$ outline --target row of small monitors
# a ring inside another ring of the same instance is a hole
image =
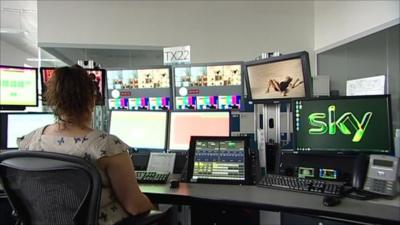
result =
[[[240,110],[241,96],[235,95],[230,96],[192,96],[176,97],[175,100],[176,109],[183,110],[201,110],[216,109],[229,110],[229,109],[236,110]],[[109,99],[108,101],[110,111],[111,110],[125,109],[126,110],[167,110],[171,109],[170,97],[165,96],[163,97],[152,97],[130,98],[123,98]]]
[[[235,65],[201,66],[194,66],[176,67],[174,71],[175,79],[175,86],[178,87],[211,86],[224,86],[241,85],[242,73],[241,64]],[[110,90],[152,88],[170,88],[170,73],[168,68],[159,68],[157,69],[122,70],[111,70],[107,71],[107,75],[108,89]]]
[[[230,135],[230,113],[226,111],[203,112],[153,111],[111,111],[109,133],[117,136],[132,148],[147,149],[165,149],[167,144],[167,137],[169,149],[178,150],[189,150],[190,136],[222,136],[226,137]],[[48,113],[1,113],[1,121],[0,148],[17,148],[17,138],[27,134],[33,130],[55,122],[54,114]]]

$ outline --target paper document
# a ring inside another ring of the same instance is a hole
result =
[[[176,154],[174,153],[150,153],[150,156],[147,168],[147,171],[151,171],[168,172],[173,173],[175,158]]]

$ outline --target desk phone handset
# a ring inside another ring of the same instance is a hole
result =
[[[352,184],[354,189],[359,192],[364,192],[373,193],[381,195],[393,197],[400,192],[399,176],[400,171],[399,164],[399,159],[398,157],[383,155],[370,155],[369,157],[365,155],[359,155],[356,159],[354,166],[353,177]]]

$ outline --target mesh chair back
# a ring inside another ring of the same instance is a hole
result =
[[[61,154],[45,152],[19,151],[14,152],[9,152],[0,154],[0,176],[9,199],[10,203],[16,212],[19,219],[25,224],[39,225],[40,224],[70,225],[77,224],[97,224],[99,207],[101,192],[101,180],[97,170],[89,163],[80,158]]]

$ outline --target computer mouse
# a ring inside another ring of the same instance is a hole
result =
[[[331,196],[325,196],[323,199],[323,205],[327,206],[328,207],[334,206],[338,205],[341,201],[339,197]]]
[[[171,180],[170,183],[170,188],[178,188],[179,186],[179,180]]]

